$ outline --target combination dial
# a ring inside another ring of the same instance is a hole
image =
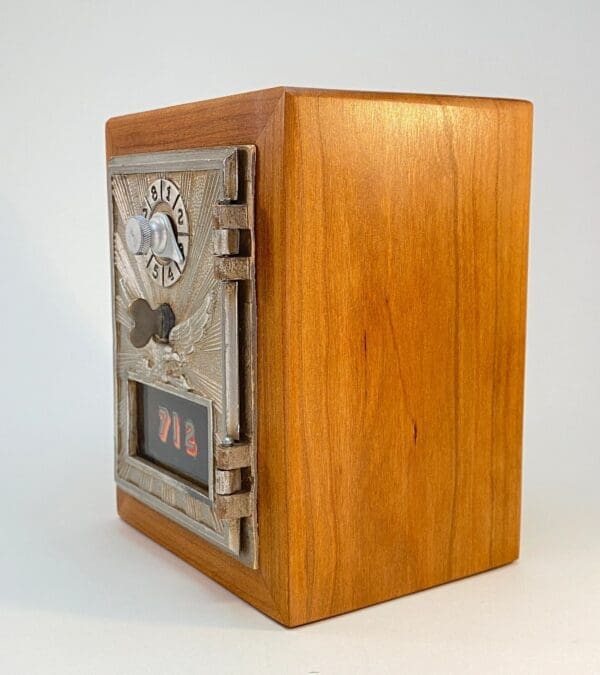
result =
[[[151,184],[144,198],[142,214],[130,217],[126,223],[126,240],[129,251],[136,256],[144,256],[146,271],[154,282],[164,287],[172,286],[182,275],[186,262],[189,245],[189,231],[187,213],[181,194],[175,183],[168,179],[162,177]]]

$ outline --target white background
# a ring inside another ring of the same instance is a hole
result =
[[[599,262],[600,2],[465,1],[339,2],[167,2],[24,2],[0,0],[0,340],[2,383],[0,395],[0,673],[247,673],[600,673],[600,361]],[[513,566],[292,631],[282,628],[116,519],[112,473],[111,336],[103,122],[110,116],[277,85],[525,97],[536,104],[531,233],[522,556]]]

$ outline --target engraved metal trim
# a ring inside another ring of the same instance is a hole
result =
[[[172,171],[184,171],[217,169],[223,171],[223,179],[219,188],[218,201],[235,201],[238,197],[238,146],[229,147],[211,148],[153,153],[143,153],[112,158],[109,162],[109,166],[113,173],[151,173],[159,171],[163,173],[168,173]],[[253,146],[243,146],[247,149]],[[160,161],[160,167],[156,162]]]
[[[122,489],[159,512],[239,558],[244,564],[256,568],[258,559],[256,503],[256,385],[255,380],[256,358],[254,264],[254,172],[255,150],[253,145],[131,155],[114,158],[108,162],[108,182],[111,249],[114,257],[112,278],[115,387],[115,480]],[[134,454],[137,446],[135,418],[137,402],[131,392],[138,382],[211,406],[211,434],[214,446],[209,454],[209,484],[208,491]],[[172,178],[179,186],[188,210],[190,233],[186,269],[178,284],[161,286],[152,282],[143,267],[144,260],[129,253],[125,243],[125,220],[144,208],[145,193],[153,181]],[[178,323],[170,330],[168,341],[161,343],[154,340],[136,350],[127,338],[134,322],[127,309],[136,298],[143,298],[154,308],[165,302],[172,306]],[[215,213],[221,214],[224,230],[246,230],[245,235],[216,233]],[[225,274],[219,275],[220,262],[233,261],[223,267]]]
[[[224,282],[222,286],[223,302],[223,323],[224,327],[223,336],[224,368],[224,405],[223,414],[224,426],[223,430],[224,438],[223,443],[226,445],[240,439],[240,417],[239,413],[240,403],[239,380],[238,312],[238,287],[237,282]]]

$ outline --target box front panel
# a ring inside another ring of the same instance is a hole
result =
[[[257,561],[255,479],[255,427],[254,402],[255,344],[253,204],[254,178],[254,149],[251,145],[118,157],[109,162],[109,186],[113,253],[116,421],[116,447],[115,470],[118,485],[141,501],[253,567]]]

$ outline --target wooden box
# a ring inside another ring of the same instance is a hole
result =
[[[255,489],[258,539],[256,567],[249,566],[119,488],[117,509],[123,519],[280,623],[294,627],[510,563],[519,553],[523,387],[532,105],[518,100],[277,88],[110,119],[106,129],[107,159],[143,153],[241,145],[255,147],[256,449]]]

